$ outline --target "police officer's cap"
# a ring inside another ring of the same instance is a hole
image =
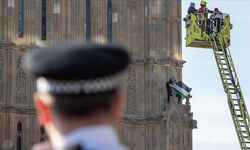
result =
[[[118,88],[119,84],[120,73],[129,65],[130,59],[126,49],[122,47],[118,46],[95,44],[81,44],[71,44],[56,46],[48,48],[42,48],[34,50],[30,53],[25,55],[24,60],[24,67],[28,73],[36,77],[37,77],[37,90],[41,92],[48,92],[55,95],[65,95],[88,94],[92,94],[109,91]]]

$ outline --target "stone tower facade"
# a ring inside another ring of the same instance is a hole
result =
[[[124,93],[127,99],[126,104],[126,108],[118,129],[120,137],[125,144],[132,150],[192,150],[192,130],[195,126],[195,122],[190,111],[189,101],[178,104],[174,94],[169,103],[167,101],[167,95],[165,83],[172,76],[179,80],[182,78],[182,68],[184,61],[182,60],[181,35],[181,0],[0,0],[0,123],[0,149],[17,149],[24,150],[29,149],[35,143],[44,139],[45,135],[44,131],[37,123],[37,117],[35,112],[32,94],[35,90],[34,84],[35,80],[26,74],[21,65],[22,56],[25,52],[29,52],[31,48],[46,46],[65,41],[91,41],[101,43],[116,43],[125,45],[130,51],[133,58],[133,63],[124,76]]]

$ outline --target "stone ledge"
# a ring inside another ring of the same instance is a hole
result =
[[[164,120],[163,122],[162,117],[158,116],[160,117],[150,118],[131,118],[123,117],[120,122],[121,123],[135,124],[138,125],[153,124],[157,124],[164,123]]]
[[[183,67],[183,64],[187,61],[182,60],[169,57],[160,58],[152,57],[147,57],[145,58],[140,58],[142,59],[134,58],[134,59],[132,63],[132,64],[139,65],[153,64],[166,65],[170,65],[176,67]]]
[[[0,41],[0,50],[7,50],[18,51],[25,52],[30,49],[39,47],[36,45],[17,45],[16,43],[12,42]]]
[[[22,107],[7,106],[6,107],[0,106],[0,113],[12,113],[23,114],[32,115],[36,115],[36,109],[34,108],[29,107],[25,107],[21,108]]]

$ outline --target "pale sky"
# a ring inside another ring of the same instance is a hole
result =
[[[198,120],[198,129],[193,130],[193,150],[240,150],[240,147],[231,117],[227,102],[227,98],[222,85],[216,63],[212,50],[208,49],[188,48],[185,47],[185,28],[183,23],[182,31],[183,29],[183,41],[182,45],[183,51],[183,58],[186,62],[183,69],[183,81],[193,88],[192,93],[193,97],[191,100],[192,110],[194,114],[194,119]],[[250,42],[249,38],[250,36],[250,0],[207,0],[207,7],[212,10],[217,6],[223,13],[229,13],[231,17],[231,22],[234,28],[231,31],[231,44],[230,48],[234,63],[241,86],[242,91],[249,110],[250,110],[250,50],[249,46]],[[190,2],[195,2],[198,9],[200,0],[182,0],[182,7],[183,11],[182,16],[184,17],[189,6]]]

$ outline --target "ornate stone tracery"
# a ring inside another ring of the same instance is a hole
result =
[[[19,56],[17,59],[16,77],[16,104],[24,105],[27,104],[26,97],[26,82],[27,78],[25,73],[21,65],[22,56]]]
[[[137,137],[136,134],[136,128],[132,126],[130,126],[126,129],[129,129],[127,130],[129,139],[128,139],[126,143],[127,143],[127,144],[130,149],[131,150],[136,150],[137,141],[136,143],[137,139],[135,138]]]
[[[132,10],[135,9],[136,9],[136,0],[128,0],[126,1],[127,3],[127,8]]]
[[[179,150],[180,148],[180,143],[181,141],[180,142],[181,137],[180,139],[181,134],[180,129],[180,121],[181,123],[180,119],[176,113],[172,113],[174,114],[170,115],[169,124],[169,144],[170,144],[169,146],[171,150]]]
[[[136,72],[134,68],[130,67],[128,72],[128,76],[127,80],[128,84],[127,89],[127,104],[128,114],[135,114],[137,110],[136,101],[137,91],[136,82],[137,84],[136,76]]]

